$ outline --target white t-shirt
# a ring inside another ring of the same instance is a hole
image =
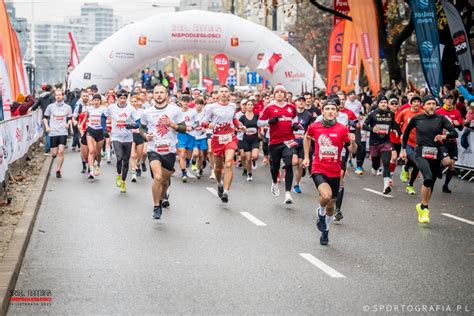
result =
[[[123,107],[121,107],[116,103],[111,105],[105,110],[105,115],[111,118],[112,124],[112,129],[110,135],[111,141],[117,141],[122,143],[131,142],[133,141],[133,137],[132,130],[125,128],[127,124],[131,124],[136,122],[139,118],[135,108],[129,104],[127,104]]]
[[[204,108],[199,114],[196,110],[197,119],[197,123],[196,127],[190,134],[195,137],[196,140],[204,139],[207,138],[206,131],[206,129],[200,126],[202,121],[202,118],[204,114]]]
[[[193,109],[189,109],[185,112],[182,111],[186,127],[190,127],[193,129],[191,132],[187,132],[188,135],[194,136],[193,134],[194,127],[195,129],[198,125],[198,117],[197,112]]]
[[[234,134],[235,130],[235,126],[233,122],[235,117],[236,105],[233,103],[229,103],[226,105],[222,105],[216,102],[211,104],[207,105],[204,110],[204,114],[202,120],[205,122],[210,122],[214,125],[213,130],[213,137],[219,137],[219,135],[223,135]]]
[[[102,120],[102,115],[105,115],[106,108],[101,106],[97,108],[96,108],[92,106],[91,107],[87,107],[84,111],[88,113],[88,120],[87,127],[96,130],[100,130],[102,129],[101,118]]]
[[[51,130],[49,134],[50,137],[59,136],[68,136],[68,131],[66,127],[67,120],[72,117],[72,108],[67,104],[63,102],[59,103],[55,102],[47,106],[45,111],[44,116],[49,116],[49,126]]]
[[[354,101],[346,100],[345,103],[345,107],[355,113],[356,116],[359,117],[362,111],[362,106],[361,102],[356,99]]]
[[[169,104],[162,109],[158,109],[154,106],[145,110],[141,118],[141,124],[147,126],[147,131],[155,136],[148,143],[147,152],[154,152],[162,155],[172,153],[176,153],[177,131],[169,126],[163,124],[162,120],[167,117],[177,124],[184,123],[184,118],[183,113],[179,107],[175,105]]]

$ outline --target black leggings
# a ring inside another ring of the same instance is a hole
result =
[[[130,157],[131,157],[132,142],[126,142],[124,143],[116,141],[112,142],[113,147],[116,157],[116,164],[117,174],[121,174],[122,180],[125,181],[128,173]]]
[[[441,161],[438,159],[426,159],[415,154],[415,160],[421,173],[423,177],[423,186],[430,188],[432,192],[437,178],[441,171]]]
[[[407,155],[407,161],[404,167],[404,170],[408,172],[409,172],[409,168],[412,167],[413,168],[410,176],[409,185],[412,186],[416,180],[419,173],[419,170],[417,165],[415,161],[414,153],[412,153]]]
[[[286,146],[284,143],[279,144],[269,145],[270,156],[271,172],[273,183],[277,183],[278,173],[279,175],[281,159],[283,159],[285,167],[285,190],[289,192],[291,190],[293,182],[293,168],[292,163],[293,149]]]
[[[365,141],[363,142],[357,143],[358,147],[356,154],[357,167],[358,167],[362,168],[366,157],[366,143]]]
[[[390,177],[390,168],[391,152],[389,151],[384,151],[380,153],[380,156],[376,156],[372,157],[372,168],[376,170],[378,170],[380,166],[380,160],[382,160],[383,168],[383,178]]]
[[[265,156],[268,156],[269,154],[269,146],[268,142],[269,142],[268,138],[264,137],[262,139],[262,149]]]

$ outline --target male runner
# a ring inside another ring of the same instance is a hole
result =
[[[294,102],[296,106],[297,116],[297,124],[294,129],[294,134],[297,145],[295,148],[293,155],[293,163],[296,167],[295,178],[293,189],[294,192],[299,194],[302,193],[300,186],[300,182],[303,175],[303,167],[302,163],[304,158],[303,141],[304,135],[308,127],[314,120],[314,119],[311,113],[305,109],[305,100],[303,96],[298,96]]]

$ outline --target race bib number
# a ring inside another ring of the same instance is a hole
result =
[[[202,127],[198,126],[194,129],[197,135],[203,135],[204,133],[204,129]]]
[[[298,145],[298,143],[294,140],[288,140],[290,141],[285,141],[284,143],[288,148],[292,148]]]
[[[94,117],[90,117],[89,120],[89,125],[92,126],[100,126],[101,124],[101,122],[100,118]]]
[[[155,151],[158,153],[169,153],[171,148],[171,144],[170,140],[162,139],[156,139],[156,137],[154,141],[155,145]]]
[[[65,116],[61,116],[63,115],[59,116],[55,116],[54,119],[57,121],[64,121],[65,120]]]
[[[117,120],[116,123],[116,128],[120,128],[119,129],[127,127],[126,126],[126,121],[124,120]]]
[[[232,141],[232,134],[225,134],[223,135],[218,135],[218,143],[221,144],[226,144]]]
[[[330,162],[334,162],[337,161],[338,157],[338,148],[334,146],[321,146],[319,149],[319,155],[320,161]]]
[[[387,124],[381,124],[377,125],[379,128],[379,134],[388,134],[389,132],[390,126]]]
[[[438,153],[438,149],[435,147],[422,147],[422,157],[428,159],[437,159]]]
[[[473,119],[470,123],[470,127],[473,128],[474,126],[474,121]]]
[[[303,128],[302,130],[300,130],[294,131],[295,138],[299,139],[303,138],[304,132]]]
[[[246,131],[246,135],[255,135],[257,132],[257,128],[248,128]]]

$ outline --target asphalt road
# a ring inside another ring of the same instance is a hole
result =
[[[431,204],[431,225],[418,225],[415,205],[419,200],[419,196],[407,196],[397,177],[392,197],[384,197],[364,189],[381,190],[382,178],[370,175],[358,176],[349,168],[343,209],[345,217],[342,222],[331,226],[329,246],[319,246],[319,232],[315,229],[316,191],[308,176],[303,181],[301,195],[293,194],[295,203],[290,206],[283,205],[283,195],[276,199],[270,195],[270,176],[268,168],[261,165],[254,173],[254,181],[248,184],[237,167],[228,205],[223,205],[213,192],[216,187],[207,177],[184,184],[176,177],[172,178],[171,208],[165,210],[161,221],[152,220],[151,180],[148,174],[142,176],[137,184],[127,183],[127,194],[121,194],[115,185],[114,166],[105,165],[101,175],[91,184],[81,173],[78,153],[67,152],[62,179],[50,178],[16,287],[17,290],[49,290],[52,294],[52,304],[26,305],[12,302],[9,315],[52,314],[326,314],[337,315],[376,312],[420,313],[424,307],[429,314],[474,313],[474,184],[452,179],[452,194],[443,194],[438,182]],[[468,221],[466,222],[440,214],[448,213]],[[414,187],[420,192],[420,179]]]

